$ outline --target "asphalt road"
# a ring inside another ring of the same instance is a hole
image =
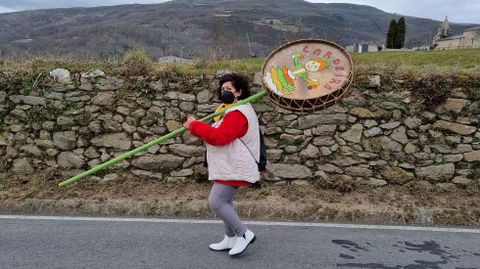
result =
[[[480,268],[480,229],[438,228],[407,226],[382,226],[318,223],[289,223],[249,222],[248,226],[259,238],[240,257],[230,258],[227,252],[213,252],[208,249],[208,244],[223,238],[223,227],[218,221],[200,220],[181,220],[147,219],[18,216],[0,215],[0,268],[146,268],[323,268],[371,268],[394,269],[447,268]]]

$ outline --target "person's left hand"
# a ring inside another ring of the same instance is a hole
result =
[[[183,127],[186,127],[184,128],[189,129],[191,123],[197,120],[194,117],[190,116],[189,115],[186,121],[186,122],[183,123]]]

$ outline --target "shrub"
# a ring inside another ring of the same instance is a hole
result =
[[[147,98],[152,100],[155,99],[155,90],[152,89],[149,85],[148,81],[147,81],[143,79],[139,79],[137,80],[131,80],[126,84],[128,91],[140,93],[143,97]]]
[[[153,70],[153,65],[152,60],[148,57],[144,51],[139,49],[134,50],[124,55],[123,62],[122,74],[127,77],[138,76],[142,76],[146,75],[147,76],[151,74]]]
[[[473,75],[469,77],[467,86],[466,87],[466,93],[471,100],[480,100],[480,76],[478,75]]]
[[[451,77],[441,73],[437,72],[435,68],[429,70],[421,77],[415,82],[413,86],[413,90],[415,94],[419,94],[424,100],[424,104],[426,107],[431,109],[436,107],[448,98],[452,91],[453,81]]]

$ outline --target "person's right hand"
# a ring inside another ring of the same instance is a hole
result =
[[[190,116],[189,115],[186,121],[186,122],[183,123],[183,127],[186,127],[184,128],[189,129],[190,126],[192,122],[196,121],[196,119],[194,117]]]

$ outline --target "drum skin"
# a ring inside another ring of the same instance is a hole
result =
[[[281,107],[289,110],[298,111],[315,111],[324,109],[332,105],[337,104],[350,88],[353,78],[353,64],[351,56],[340,46],[332,42],[319,39],[307,39],[303,40],[297,40],[286,44],[273,51],[266,59],[262,68],[263,84],[267,88],[269,99]]]

